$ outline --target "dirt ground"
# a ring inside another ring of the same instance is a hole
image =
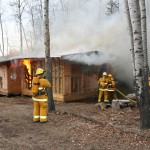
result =
[[[56,112],[52,112],[48,114],[49,121],[46,123],[33,123],[32,119],[32,115],[33,107],[31,98],[27,97],[21,97],[0,97],[0,149],[3,150],[126,150],[130,149],[139,150],[150,150],[150,130],[140,130],[140,124],[139,113],[138,108],[130,109],[132,108],[126,108],[119,110],[114,110],[111,108],[109,108],[105,111],[100,110],[95,104],[95,100],[91,100],[79,102],[61,103],[55,102]]]

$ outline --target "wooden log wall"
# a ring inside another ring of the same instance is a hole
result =
[[[7,71],[8,67],[7,64],[4,64],[0,66],[0,94],[4,95],[8,95],[8,76]]]
[[[52,59],[52,73],[53,87],[53,93],[58,94],[63,94],[63,63],[61,59],[59,58],[56,58]]]
[[[0,66],[0,89],[7,89],[8,87],[7,81],[8,83],[7,69],[8,68],[7,65],[2,65],[4,66]]]
[[[65,61],[63,62],[64,66],[64,70],[63,75],[64,76],[63,81],[63,86],[64,88],[63,95],[71,94],[71,73],[72,75],[71,70],[71,63],[67,62],[69,61]]]
[[[22,73],[21,72],[21,68],[20,67],[14,68],[10,68],[12,67],[8,68],[8,95],[9,93],[12,94],[21,94],[21,77]]]
[[[88,97],[92,96],[97,93],[97,78],[98,80],[97,73],[98,75],[97,70],[98,70],[96,66],[95,68],[81,64],[79,64],[68,62],[66,61],[64,64],[64,85],[65,89],[64,94],[64,100],[66,101],[70,101],[75,100],[84,99]]]

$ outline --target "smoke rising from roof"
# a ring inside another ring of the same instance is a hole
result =
[[[113,67],[114,73],[117,78],[125,82],[127,82],[131,85],[133,84],[133,80],[132,65],[130,51],[130,40],[129,35],[127,29],[127,21],[124,6],[123,0],[119,1],[120,5],[119,12],[110,16],[106,16],[106,0],[100,0],[102,1],[96,0],[88,1],[86,5],[81,9],[80,5],[78,0],[74,3],[74,0],[70,0],[70,3],[75,5],[71,5],[72,11],[68,13],[68,19],[66,20],[63,19],[62,13],[58,12],[56,16],[57,18],[52,26],[51,38],[52,46],[52,53],[55,52],[65,54],[70,54],[97,50],[107,54],[108,53],[113,54],[114,58],[110,55],[106,55],[102,58],[100,55],[96,55],[90,56],[86,55],[81,57],[80,55],[73,55],[67,56],[69,60],[73,60],[86,63],[89,65],[91,64],[106,63],[110,62]],[[150,39],[150,31],[148,28],[148,39]],[[149,6],[150,1],[146,0],[146,5]],[[148,26],[150,21],[149,15],[147,18]],[[148,40],[148,49],[150,46],[150,40]],[[149,14],[149,10],[147,6],[147,11]]]
[[[50,25],[51,41],[51,56],[55,57],[56,56],[92,51],[98,51],[103,52],[104,56],[98,55],[94,55],[90,56],[86,55],[81,57],[80,55],[68,55],[66,59],[87,63],[88,65],[102,63],[110,63],[113,67],[114,73],[117,78],[121,80],[132,84],[133,80],[132,68],[130,52],[130,44],[129,37],[127,29],[127,22],[123,5],[123,0],[119,0],[120,4],[119,13],[114,14],[110,16],[106,16],[106,0],[92,0],[82,5],[79,0],[69,0],[68,8],[68,12],[64,12],[60,11],[55,12],[55,21]],[[44,57],[45,55],[44,48],[42,44],[41,46],[39,41],[34,47],[35,51],[26,52],[20,57]],[[148,28],[148,49],[150,46],[150,29]],[[150,1],[146,0],[148,14],[150,13],[149,9]],[[147,15],[148,23],[147,28],[149,25],[150,19],[150,15]],[[14,57],[18,59],[18,55]]]
[[[64,56],[61,58],[66,59],[72,61],[79,62],[83,64],[92,65],[98,65],[106,63],[106,62],[110,64],[114,63],[116,61],[117,57],[110,54],[99,52],[101,51],[94,51],[96,52],[92,51],[94,52],[89,53],[91,52],[85,53],[81,53],[69,55]]]
[[[83,9],[76,7],[72,12],[67,15],[69,16],[67,21],[64,21],[63,17],[60,12],[57,14],[57,18],[52,26],[51,35],[52,53],[56,52],[62,54],[70,54],[91,51],[95,51],[97,50],[102,52],[107,55],[102,55],[104,56],[94,54],[91,56],[86,55],[81,57],[80,55],[73,55],[67,56],[67,59],[86,63],[89,65],[93,64],[110,63],[113,67],[114,73],[119,79],[132,84],[132,69],[130,53],[129,48],[130,50],[130,44],[129,37],[127,29],[126,17],[124,13],[123,4],[120,0],[120,12],[112,15],[113,16],[106,16],[106,0],[101,0],[99,4],[99,0],[92,0],[94,1],[89,1]],[[77,1],[75,5],[77,6]]]
[[[111,16],[106,16],[105,14],[106,10],[105,5],[106,7],[106,1],[101,1],[103,7],[98,7],[99,1],[97,0],[92,0],[94,1],[89,1],[86,6],[86,9],[83,9],[77,8],[69,14],[68,20],[66,21],[65,22],[62,15],[58,13],[57,15],[57,19],[56,20],[52,26],[51,38],[52,46],[52,51],[63,52],[67,52],[71,50],[70,54],[74,49],[74,52],[81,52],[81,50],[91,51],[95,50],[106,51],[113,53],[118,53],[120,50],[121,52],[120,48],[124,49],[121,51],[123,52],[126,48],[130,48],[129,47],[120,47],[120,45],[124,45],[124,41],[128,42],[129,44],[126,26],[126,19],[124,18],[124,14],[120,13],[121,14],[115,14]],[[100,10],[100,16],[99,13],[99,8]]]

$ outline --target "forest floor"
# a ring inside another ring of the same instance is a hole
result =
[[[136,150],[150,150],[150,130],[140,130],[140,123],[139,108],[134,108],[132,109],[128,107],[119,110],[115,110],[109,107],[105,112],[101,110],[95,105],[97,100],[91,99],[84,101],[73,102],[65,103],[55,102],[56,111],[48,114],[48,123],[35,123],[32,121],[33,111],[33,107],[31,98],[27,97],[22,97],[17,96],[13,97],[0,97],[0,149],[3,150],[127,150],[131,149]]]

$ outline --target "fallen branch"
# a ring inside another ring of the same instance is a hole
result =
[[[102,125],[106,125],[106,122],[98,120],[97,120],[94,118],[83,115],[75,113],[69,113],[70,115],[84,119],[85,119],[94,123],[101,124]]]

